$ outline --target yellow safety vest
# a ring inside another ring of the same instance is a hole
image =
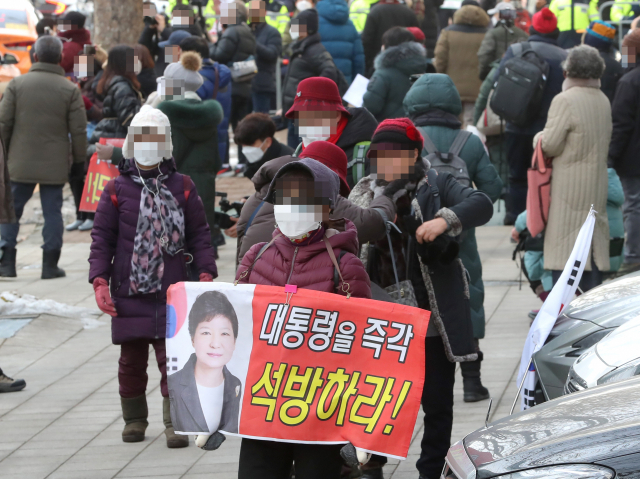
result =
[[[282,5],[279,12],[274,12],[267,10],[266,23],[275,28],[279,31],[281,35],[286,31],[290,18],[289,12],[286,6]],[[249,10],[250,2],[246,2],[247,9]]]
[[[599,19],[598,4],[598,0],[590,0],[588,4],[574,2],[574,8],[573,31],[586,30],[592,21]],[[571,0],[552,0],[549,8],[556,16],[558,20],[557,26],[560,32],[571,31]]]
[[[212,17],[216,15],[214,4],[214,0],[210,0],[207,4],[203,9],[203,14],[205,17],[205,23],[207,30],[211,30],[213,27],[215,22],[215,18],[206,18],[208,17]],[[189,3],[182,0],[169,0],[169,6],[168,11],[172,12],[174,7],[178,4],[187,4]],[[194,12],[196,9],[194,6]]]
[[[349,8],[350,12],[350,18],[359,34],[363,32],[366,22],[367,17],[370,11],[371,5],[377,0],[353,0]]]
[[[619,22],[625,19],[631,20],[632,18],[636,16],[633,10],[633,5],[627,4],[619,5],[618,2],[628,2],[631,0],[615,0],[616,3],[611,7],[610,14],[610,18],[612,22]]]

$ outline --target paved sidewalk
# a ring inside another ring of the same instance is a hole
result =
[[[119,348],[111,344],[109,320],[103,315],[96,321],[42,314],[33,319],[13,337],[0,340],[0,366],[10,376],[24,378],[28,387],[21,392],[0,395],[0,475],[1,479],[150,477],[167,478],[236,478],[240,439],[230,437],[217,452],[204,452],[191,444],[187,449],[171,450],[166,448],[163,432],[159,374],[152,354],[150,358],[148,391],[150,415],[146,441],[135,444],[123,444],[120,434],[123,426],[117,387],[117,364]],[[483,381],[494,396],[493,419],[507,415],[515,392],[513,378],[528,326],[527,311],[540,305],[525,283],[520,290],[516,282],[518,271],[511,259],[512,246],[509,242],[509,229],[501,226],[479,228],[477,235],[483,262],[486,290],[487,338],[480,342],[486,357],[482,369]],[[0,290],[31,294],[40,299],[50,299],[70,305],[95,309],[93,290],[87,281],[89,241],[88,233],[66,233],[61,265],[67,272],[67,278],[45,281],[40,280],[41,226],[27,223],[21,230],[22,241],[18,248],[18,279],[0,279]],[[483,425],[489,401],[472,404],[463,404],[461,381],[457,381],[453,441],[459,440],[467,433]],[[408,460],[393,461],[385,469],[385,476],[396,479],[417,478],[415,467],[422,431],[419,419]],[[233,279],[235,241],[231,240],[220,251],[220,281],[229,281]]]

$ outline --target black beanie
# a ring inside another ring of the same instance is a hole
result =
[[[306,25],[307,29],[307,34],[310,35],[317,33],[318,29],[319,20],[317,11],[314,9],[308,9],[298,14],[296,18],[296,22],[298,25],[302,24]]]
[[[84,28],[86,17],[82,13],[75,11],[70,11],[65,14],[62,19],[63,23],[69,23],[78,27],[79,28]]]

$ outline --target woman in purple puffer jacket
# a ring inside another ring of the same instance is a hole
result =
[[[237,271],[236,279],[241,283],[281,286],[292,284],[302,288],[345,295],[349,292],[352,296],[371,298],[369,277],[357,256],[358,250],[357,232],[353,223],[347,219],[329,220],[329,213],[335,205],[340,186],[339,176],[321,163],[309,157],[281,166],[276,174],[265,199],[274,205],[274,214],[277,225],[270,243],[257,243],[245,254]],[[295,460],[295,474],[298,479],[322,478],[327,479],[339,479],[342,465],[340,453],[341,445],[325,445],[276,442],[242,438],[238,479],[251,479],[257,477],[277,477],[278,471],[283,472],[282,478],[288,477],[291,466]],[[333,252],[339,267],[336,268],[329,252],[329,247]]]
[[[147,372],[149,345],[153,345],[161,375],[165,432],[168,448],[188,446],[188,437],[176,435],[171,424],[167,384],[165,340],[166,328],[166,291],[172,284],[187,280],[187,262],[201,281],[212,281],[217,272],[203,205],[190,178],[177,172],[171,152],[170,120],[160,111],[146,106],[133,118],[123,149],[124,160],[118,165],[121,175],[107,184],[99,202],[92,234],[89,281],[93,284],[99,309],[112,316],[112,342],[121,346],[118,375],[122,409],[125,426],[122,436],[124,442],[138,442],[144,440],[148,414],[146,398]]]

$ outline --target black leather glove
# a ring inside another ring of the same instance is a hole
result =
[[[216,430],[209,438],[206,443],[206,444],[201,448],[208,451],[217,450],[222,444],[226,440],[226,436]]]

